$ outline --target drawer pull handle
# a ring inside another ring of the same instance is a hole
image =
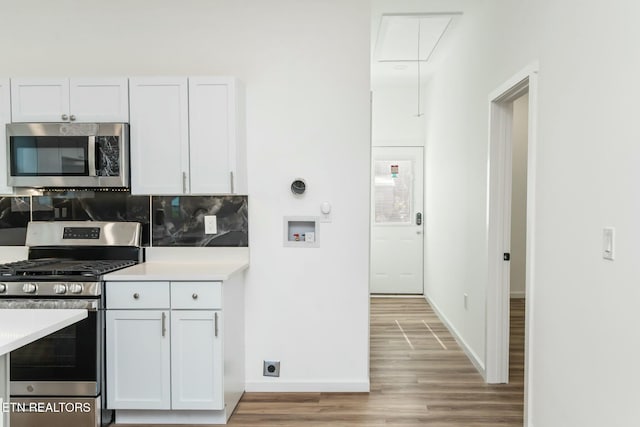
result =
[[[140,296],[139,293],[134,293],[133,296],[134,299],[139,299]]]
[[[214,315],[214,329],[215,337],[218,337],[218,315],[217,311]]]
[[[197,293],[193,293],[192,296],[192,297],[195,301],[198,297],[198,294]]]
[[[162,337],[165,337],[166,331],[166,315],[163,311],[162,316]]]

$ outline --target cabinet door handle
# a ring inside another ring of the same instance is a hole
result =
[[[187,176],[186,172],[184,172],[182,173],[183,189],[183,193],[187,194]]]
[[[62,114],[61,119],[66,121],[67,119],[68,121],[68,115],[66,114]]]
[[[215,337],[218,337],[218,314],[216,311],[214,314],[214,329]]]
[[[139,293],[134,293],[133,296],[133,298],[137,300],[137,298],[138,300],[140,296]]]
[[[234,175],[233,171],[230,171],[230,193],[235,193],[234,188]]]
[[[165,337],[166,331],[166,315],[163,311],[162,313],[162,337]]]
[[[71,121],[75,121],[76,120],[76,116],[74,115],[70,115],[70,117],[69,117]]]
[[[197,293],[193,293],[192,295],[192,299],[196,300],[198,298],[198,294]]]

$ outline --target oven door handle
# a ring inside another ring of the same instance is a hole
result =
[[[2,299],[0,302],[0,309],[85,309],[89,311],[97,311],[99,300],[74,300],[76,299],[64,300],[38,299]]]

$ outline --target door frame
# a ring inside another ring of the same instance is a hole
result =
[[[506,81],[489,95],[489,125],[488,184],[487,201],[488,210],[487,233],[488,276],[486,302],[486,315],[485,378],[488,383],[507,383],[509,376],[509,306],[510,302],[509,277],[510,265],[503,260],[503,253],[509,251],[510,244],[511,188],[512,175],[511,164],[512,141],[511,130],[513,119],[513,101],[528,92],[529,96],[528,112],[527,189],[525,308],[525,367],[524,414],[526,426],[530,407],[528,400],[532,386],[532,370],[529,364],[532,346],[531,335],[534,316],[533,302],[534,290],[534,260],[535,202],[538,96],[538,74],[539,66],[537,62],[529,65]]]

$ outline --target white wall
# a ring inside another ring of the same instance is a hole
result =
[[[248,389],[282,390],[359,390],[368,389],[368,232],[370,135],[369,78],[370,9],[368,1],[260,0],[113,1],[109,2],[74,0],[28,0],[1,3],[0,49],[3,58],[0,74],[10,76],[180,75],[236,75],[246,84],[251,266],[247,275],[246,312],[247,373]],[[323,223],[320,229],[320,249],[283,248],[282,224],[284,215],[320,215],[320,202],[327,200],[333,205],[333,223]],[[265,379],[262,375],[262,359],[281,360],[281,377]],[[305,177],[309,192],[302,198],[293,198],[288,190],[292,178]]]
[[[377,84],[372,89],[372,146],[424,146],[425,136],[425,120],[424,115],[418,116],[418,102],[417,81],[412,83],[399,80],[396,84]],[[424,108],[422,105],[420,110],[421,114]],[[421,104],[425,103],[422,98]]]
[[[484,362],[485,290],[487,286],[486,231],[486,198],[489,94],[530,62],[539,60],[538,120],[535,177],[535,256],[529,352],[529,423],[538,427],[624,427],[637,424],[640,374],[637,358],[640,348],[634,328],[640,321],[636,303],[640,297],[640,263],[636,260],[640,250],[639,142],[637,95],[640,90],[640,57],[638,53],[640,3],[631,0],[609,1],[488,0],[469,5],[447,57],[440,65],[428,89],[431,113],[427,135],[427,210],[426,291],[471,348]],[[616,226],[616,261],[601,259],[603,226]],[[469,310],[463,308],[462,292],[469,292]]]
[[[529,95],[525,94],[513,102],[512,151],[512,175],[511,242],[510,251],[511,255],[510,268],[510,291],[511,297],[521,298],[525,296],[526,250],[526,205],[527,187],[528,109]]]

